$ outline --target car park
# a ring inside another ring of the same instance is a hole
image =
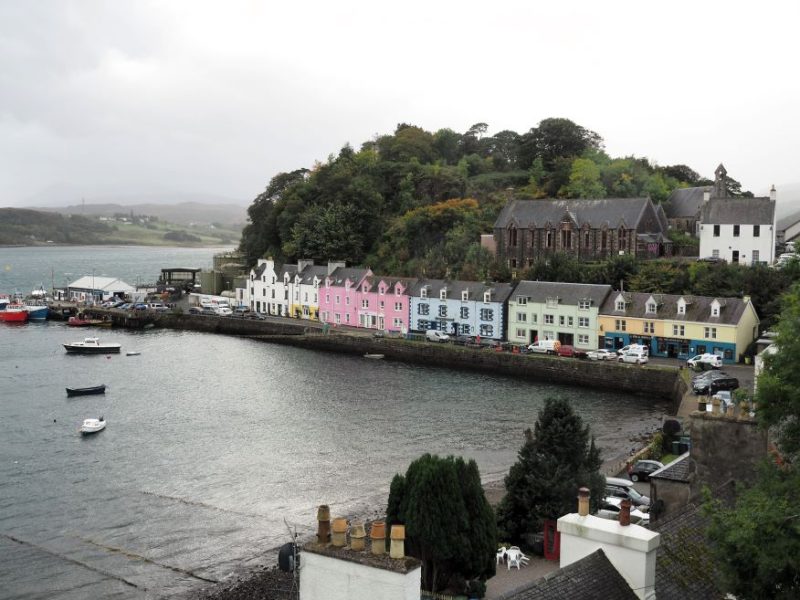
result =
[[[647,481],[652,473],[664,467],[663,463],[653,460],[639,460],[628,467],[628,474],[632,482]]]
[[[610,350],[606,349],[598,349],[587,352],[587,357],[591,360],[598,360],[602,361],[606,360],[610,360],[612,361],[617,359],[618,355]]]
[[[638,507],[649,507],[650,503],[650,498],[641,494],[636,490],[632,481],[621,478],[606,477],[605,495],[608,497],[614,497],[623,499],[627,498],[631,500],[632,504]]]
[[[613,520],[619,520],[619,515],[621,511],[621,506],[622,498],[611,496],[602,499],[600,507],[595,516]],[[630,523],[645,526],[649,525],[650,518],[649,513],[632,506],[630,510]]]
[[[706,353],[704,354],[697,355],[687,360],[687,366],[691,368],[696,368],[702,365],[707,365],[714,369],[718,369],[722,367],[722,357],[718,355]]]
[[[641,365],[647,363],[649,359],[647,354],[641,351],[637,350],[632,350],[625,353],[618,357],[618,362],[623,363],[627,363]]]

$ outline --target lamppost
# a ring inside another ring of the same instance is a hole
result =
[[[92,272],[92,305],[94,305],[95,301],[95,270],[93,267]]]

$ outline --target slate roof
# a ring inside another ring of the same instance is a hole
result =
[[[531,281],[520,281],[514,291],[514,299],[519,296],[523,296],[532,302],[544,303],[549,298],[558,297],[560,305],[577,305],[580,300],[590,298],[592,307],[600,307],[612,289],[610,285]]]
[[[343,287],[347,279],[349,279],[353,285],[357,285],[361,280],[369,271],[370,269],[349,267],[338,267],[330,274],[331,282],[331,286],[338,287]],[[322,277],[324,280],[327,275]]]
[[[658,204],[656,207],[656,215],[661,225],[664,232],[668,231],[669,227],[668,219],[664,208],[662,204]]]
[[[507,283],[489,283],[454,280],[440,280],[419,278],[411,285],[407,293],[411,296],[420,297],[422,288],[428,285],[428,299],[439,299],[441,289],[446,288],[446,299],[460,299],[462,291],[468,291],[470,300],[482,300],[485,291],[491,291],[491,301],[502,303],[506,301],[514,289],[512,285]]]
[[[586,224],[593,228],[600,228],[604,225],[610,228],[617,228],[623,221],[628,228],[636,228],[647,206],[653,202],[648,198],[607,198],[605,199],[575,199],[567,200],[553,199],[531,200],[513,200],[502,209],[494,225],[495,228],[505,228],[512,224],[525,228],[540,228],[549,223],[553,225],[560,223],[563,217],[568,214],[579,226]]]
[[[525,589],[514,592],[510,595],[504,596],[504,600],[634,600],[638,598],[624,578],[609,561],[602,549],[598,549],[580,560],[549,574]],[[659,594],[658,599],[662,600]]]
[[[612,290],[599,310],[599,315],[649,319],[668,319],[676,321],[708,323],[712,324],[737,325],[741,319],[747,306],[741,298],[716,298],[701,296],[622,292],[628,303],[625,311],[617,311],[615,303],[620,292]],[[646,313],[646,303],[651,296],[659,303],[656,314]],[[716,299],[722,304],[719,317],[711,317],[711,304]],[[687,302],[685,314],[679,315],[677,309],[677,302],[681,297]]]
[[[307,265],[299,274],[301,279],[300,284],[309,285],[313,284],[315,276],[319,281],[323,281],[327,275],[327,266],[315,265]]]
[[[766,197],[756,198],[713,198],[703,205],[701,212],[701,221],[705,224],[772,224],[774,219],[776,202]]]
[[[668,218],[697,218],[703,205],[703,196],[705,192],[713,193],[713,186],[703,186],[699,187],[680,188],[673,191],[668,198],[665,211]]]
[[[258,266],[253,269],[254,274],[256,278],[260,278],[263,274],[267,267],[267,263],[265,262],[258,265]]]
[[[777,220],[777,224],[776,226],[778,230],[784,230],[795,224],[800,223],[800,212],[797,212],[784,216]]]
[[[407,290],[416,283],[417,279],[414,278],[391,276],[372,275],[365,278],[365,280],[369,282],[373,290],[377,291],[378,284],[382,281],[386,283],[388,289],[393,290],[395,285],[398,283],[402,283]]]
[[[688,451],[669,464],[651,474],[649,479],[661,479],[687,483],[691,482],[690,475],[694,468]]]

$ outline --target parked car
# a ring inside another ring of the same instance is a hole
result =
[[[229,307],[220,305],[215,309],[214,309],[216,314],[220,316],[230,316],[234,313],[233,312]]]
[[[693,384],[704,381],[709,381],[712,379],[723,377],[728,377],[729,375],[727,372],[719,370],[709,370],[711,371],[706,371],[699,375],[693,376],[692,380]]]
[[[729,376],[723,376],[721,377],[714,377],[693,382],[693,389],[694,393],[699,395],[708,394],[712,395],[723,390],[731,391],[739,388],[739,382],[737,378]]]
[[[697,355],[687,360],[687,366],[691,368],[695,368],[701,365],[709,365],[711,368],[718,369],[722,367],[722,357],[714,354],[707,353],[703,354]]]
[[[618,355],[610,350],[606,349],[598,349],[587,352],[587,357],[591,360],[616,360],[618,357]]]
[[[251,312],[249,307],[243,306],[238,306],[233,309],[234,316],[245,316],[249,313]]]
[[[445,342],[450,340],[450,336],[442,331],[438,330],[428,330],[425,332],[426,340],[434,342]]]
[[[198,306],[191,306],[188,310],[189,315],[190,314],[202,314],[204,309]]]
[[[650,498],[641,494],[635,489],[632,481],[621,478],[606,477],[605,495],[608,497],[614,497],[623,499],[627,498],[631,500],[632,504],[638,507],[649,507],[650,503]]]
[[[638,351],[643,353],[649,356],[649,347],[644,345],[638,344],[629,344],[617,350],[618,355],[623,355],[630,351]]]
[[[558,348],[557,354],[562,357],[586,358],[587,354],[584,350],[576,348],[570,345],[561,344]]]
[[[653,460],[639,460],[628,468],[628,474],[632,482],[643,481],[648,481],[650,474],[664,467],[664,466],[661,462]]]
[[[556,354],[560,346],[560,342],[557,340],[540,340],[528,346],[528,351],[533,352],[539,353]]]
[[[614,520],[619,520],[619,515],[621,511],[621,506],[622,498],[611,496],[602,499],[601,504],[596,516],[603,518]],[[630,523],[645,526],[649,525],[649,513],[645,512],[632,505],[630,512]]]
[[[646,353],[640,350],[631,350],[618,357],[618,362],[624,363],[628,363],[640,365],[645,364],[649,361],[648,356]]]

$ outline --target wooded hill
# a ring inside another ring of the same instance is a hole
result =
[[[633,197],[649,195],[655,202],[665,202],[674,188],[712,183],[685,165],[662,167],[636,157],[611,158],[604,150],[601,136],[566,119],[551,118],[521,134],[507,130],[488,137],[486,123],[478,123],[462,134],[446,128],[432,133],[412,125],[400,124],[392,135],[384,135],[363,143],[358,151],[347,145],[323,164],[276,175],[248,209],[250,222],[243,231],[241,246],[251,264],[264,255],[288,261],[310,257],[321,262],[337,259],[370,266],[375,272],[399,275],[470,279],[503,278],[507,276],[479,244],[480,233],[490,233],[497,214],[509,199]],[[728,186],[733,195],[742,194],[738,182],[729,179]]]

